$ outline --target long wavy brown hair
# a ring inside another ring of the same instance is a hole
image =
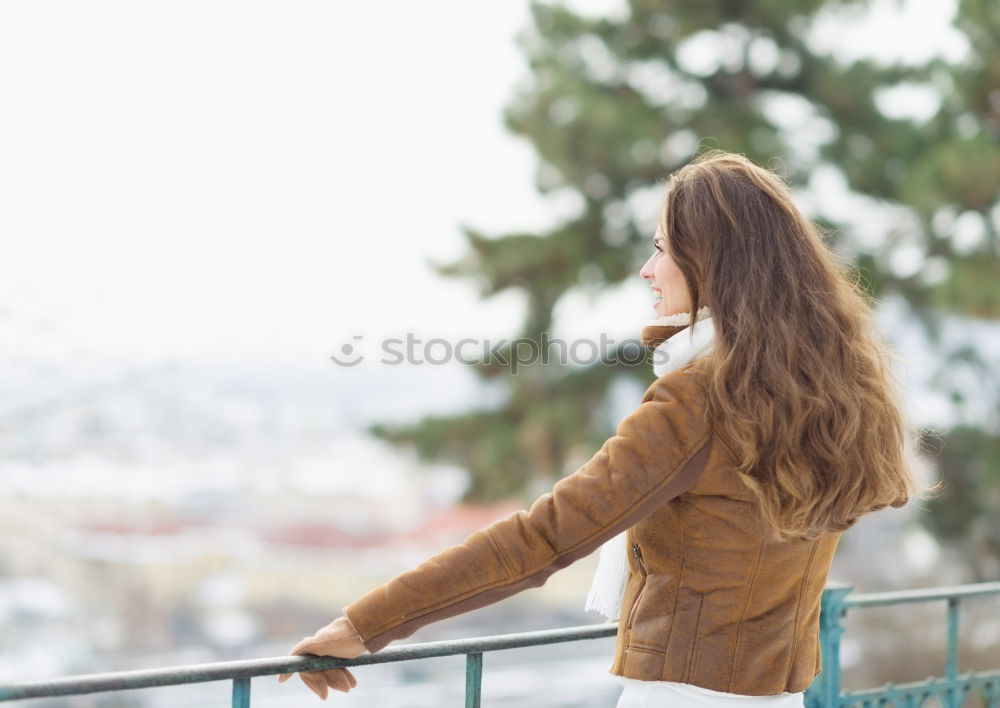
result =
[[[823,532],[845,530],[864,514],[889,506],[900,507],[915,493],[928,498],[938,487],[920,487],[910,466],[921,435],[909,427],[900,407],[899,390],[888,366],[894,354],[871,326],[871,301],[856,275],[825,243],[828,233],[813,224],[797,209],[782,178],[739,155],[709,149],[670,176],[660,219],[668,250],[687,281],[693,313],[707,304],[714,323],[716,341],[703,363],[707,376],[708,415],[717,435],[738,460],[737,471],[759,501],[763,522],[773,541],[814,537]]]

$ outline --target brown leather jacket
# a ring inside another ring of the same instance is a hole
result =
[[[343,610],[371,653],[429,623],[482,607],[543,583],[554,572],[587,555],[614,536],[628,528],[630,568],[611,673],[637,679],[684,682],[715,690],[750,695],[765,695],[806,690],[820,670],[819,619],[820,598],[841,532],[828,532],[815,539],[776,544],[766,541],[751,493],[733,471],[733,459],[724,445],[715,443],[705,412],[702,376],[697,360],[652,382],[637,409],[620,423],[616,432],[591,459],[524,510],[495,523],[362,596]],[[643,330],[643,342],[652,345],[673,333],[649,331]]]

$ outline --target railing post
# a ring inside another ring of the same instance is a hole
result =
[[[846,584],[831,584],[824,589],[821,600],[820,631],[822,669],[816,680],[820,694],[820,703],[823,708],[839,708],[841,688],[840,637],[844,630],[840,620],[847,611],[844,602],[848,594],[853,590],[853,586]]]
[[[232,708],[249,708],[250,704],[250,700],[251,678],[237,678],[233,679],[232,704]]]
[[[958,644],[959,622],[959,597],[949,597],[947,601],[948,605],[947,612],[947,633],[946,676],[949,680],[957,680],[958,670]],[[956,695],[954,686],[948,693],[949,708],[958,708],[960,701],[960,696]]]
[[[481,652],[477,653],[470,653],[466,655],[466,685],[465,704],[466,708],[480,708],[481,702],[481,689],[483,656]]]

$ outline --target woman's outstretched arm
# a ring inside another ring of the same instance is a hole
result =
[[[591,553],[607,540],[630,527],[657,508],[692,487],[710,452],[711,434],[704,417],[703,396],[695,374],[685,367],[657,379],[647,390],[639,407],[620,423],[616,432],[586,464],[555,484],[551,492],[541,496],[531,506],[470,535],[464,542],[445,550],[369,592],[343,609],[363,646],[372,653],[428,624],[500,601],[530,587],[541,586],[552,573]]]

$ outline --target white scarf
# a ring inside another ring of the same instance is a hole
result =
[[[625,587],[629,573],[627,555],[627,530],[603,544],[593,582],[587,597],[585,610],[594,610],[606,616],[609,621],[617,620],[620,614]],[[657,378],[686,364],[696,357],[710,351],[715,329],[706,306],[698,309],[695,322],[657,345],[653,355],[653,368]],[[643,326],[678,326],[690,322],[690,313],[686,312],[657,318]]]

